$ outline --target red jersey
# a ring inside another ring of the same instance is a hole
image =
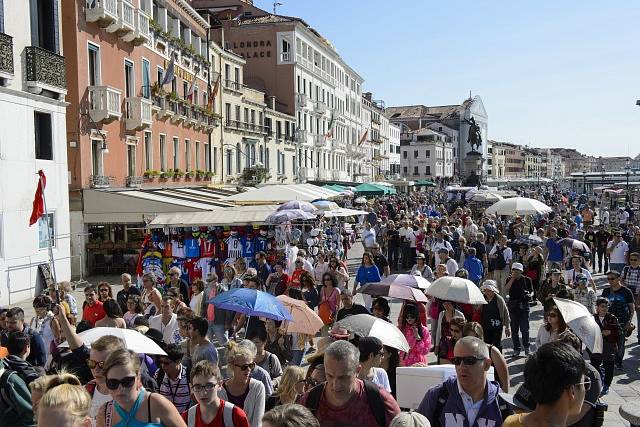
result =
[[[89,322],[94,326],[96,321],[100,320],[106,316],[106,314],[103,307],[103,303],[100,301],[96,301],[94,305],[90,306],[89,304],[85,304],[83,309],[82,320],[85,320]]]
[[[209,239],[205,238],[201,238],[203,239],[200,239],[200,257],[205,258],[213,258],[215,253],[215,245],[213,241]]]
[[[195,427],[225,427],[223,411],[225,401],[220,398],[220,405],[217,414],[210,423],[206,424],[202,421],[200,408],[200,404],[196,405]],[[234,405],[232,412],[233,427],[249,427],[249,423],[246,415],[242,409]],[[188,422],[188,411],[184,411],[181,415],[186,424]]]

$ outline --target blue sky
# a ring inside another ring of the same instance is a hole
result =
[[[470,92],[482,97],[489,116],[489,138],[536,146],[575,148],[586,154],[609,156],[618,155],[637,155],[640,151],[640,107],[635,106],[636,99],[640,99],[640,1],[555,1],[515,2],[503,1],[461,2],[416,0],[282,0],[277,13],[301,17],[331,41],[341,55],[365,80],[365,89],[374,92],[374,98],[384,100],[388,106],[414,104],[437,105],[460,103]],[[273,1],[257,0],[255,5],[271,11]]]

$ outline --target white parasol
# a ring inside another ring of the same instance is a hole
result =
[[[594,317],[585,306],[578,302],[561,298],[554,297],[553,299],[565,322],[578,338],[580,338],[593,353],[602,353],[603,347],[603,343],[601,330],[596,322]]]
[[[362,337],[370,336],[380,339],[384,345],[395,348],[401,351],[408,352],[410,348],[408,343],[403,333],[393,324],[381,319],[368,314],[360,314],[347,317],[337,322],[336,326],[342,327],[353,333]]]
[[[485,214],[492,214],[509,216],[514,215],[534,215],[547,213],[553,211],[550,207],[539,201],[534,199],[519,197],[515,197],[513,198],[504,199],[495,203],[485,210]]]
[[[431,284],[425,291],[426,295],[430,295],[442,300],[468,304],[487,304],[486,300],[477,285],[470,280],[459,277],[446,276],[435,280]]]
[[[93,342],[105,336],[115,336],[121,339],[125,342],[126,348],[140,354],[147,354],[166,355],[159,345],[152,340],[136,330],[108,327],[96,327],[77,334],[88,348]],[[62,347],[69,347],[66,341],[59,346]]]
[[[381,280],[380,284],[386,284],[401,285],[419,289],[423,290],[427,288],[431,283],[426,279],[420,276],[409,274],[393,274],[388,276]]]

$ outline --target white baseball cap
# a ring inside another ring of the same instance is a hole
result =
[[[522,272],[523,270],[523,265],[521,263],[515,262],[514,264],[513,262],[511,269],[514,270],[518,270]]]

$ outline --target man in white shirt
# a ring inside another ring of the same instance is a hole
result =
[[[438,253],[439,253],[440,249],[446,249],[450,253],[454,252],[452,246],[448,241],[444,240],[442,230],[436,231],[435,240],[431,247],[431,252],[435,258]],[[434,259],[436,265],[438,263],[438,259]]]
[[[622,226],[626,226],[628,222],[629,218],[629,213],[625,210],[622,208],[619,209],[618,217],[618,221],[621,227]]]
[[[594,291],[597,291],[596,285],[588,269],[582,267],[583,258],[579,256],[572,256],[571,260],[571,264],[572,268],[564,272],[565,283],[571,287],[574,288],[578,286],[577,279],[578,281],[578,276],[583,275],[587,278],[589,284],[590,284]]]
[[[622,239],[620,230],[613,231],[613,239],[608,243],[607,248],[607,253],[609,256],[609,265],[610,269],[621,273],[627,261],[627,256],[629,248],[627,243]]]
[[[161,310],[161,314],[154,316],[149,319],[149,327],[160,331],[163,335],[163,342],[167,344],[175,343],[173,337],[175,332],[178,328],[177,315],[173,311],[173,297],[169,296],[164,296],[162,300]]]
[[[298,252],[298,256],[301,260],[302,258],[303,266],[304,270],[313,274],[314,272],[314,268],[312,264],[307,258],[307,254],[305,250],[301,249]]]
[[[610,223],[610,214],[608,210],[608,208],[604,207],[601,214],[600,223],[606,226],[608,226]]]
[[[454,277],[459,268],[458,264],[453,258],[449,257],[449,253],[447,249],[442,248],[438,250],[438,256],[441,264],[445,264],[447,268],[447,272],[448,276]]]

